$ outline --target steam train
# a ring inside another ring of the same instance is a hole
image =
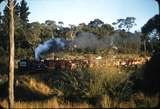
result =
[[[32,71],[30,72],[38,71],[57,70],[73,70],[77,68],[84,68],[89,67],[89,61],[87,60],[63,60],[64,59],[56,60],[39,60],[41,61],[26,59],[21,59],[18,63],[18,67],[19,71],[24,72]]]

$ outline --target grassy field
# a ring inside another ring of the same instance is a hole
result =
[[[15,107],[18,108],[92,108],[96,107],[113,108],[129,108],[152,107],[158,107],[160,100],[159,93],[151,94],[149,95],[144,92],[142,83],[143,77],[143,67],[138,67],[137,69],[133,69],[127,68],[128,69],[123,69],[119,67],[106,67],[108,68],[100,67],[96,67],[92,69],[87,68],[85,69],[77,69],[72,71],[66,70],[68,71],[64,71],[58,70],[60,71],[44,72],[39,72],[31,73],[29,72],[21,74],[15,73]],[[3,107],[7,107],[7,80],[5,83],[5,77],[2,81],[4,82],[0,82],[0,103]]]

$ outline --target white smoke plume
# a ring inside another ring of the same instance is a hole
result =
[[[49,52],[55,52],[59,51],[64,50],[68,43],[65,39],[59,38],[54,38],[56,39],[52,39],[48,40],[42,44],[38,44],[40,45],[35,49],[35,58],[36,60],[40,60],[41,55]]]
[[[117,50],[117,49],[121,47],[121,48],[125,46],[123,45],[128,45],[128,43],[134,43],[132,44],[137,45],[137,49],[139,45],[138,39],[139,41],[139,37],[132,34],[130,34],[130,36],[125,38],[125,37],[120,36],[120,34],[118,33],[113,34],[110,36],[105,36],[98,38],[95,34],[87,32],[78,32],[74,40],[69,41],[62,38],[59,38],[51,39],[47,41],[42,44],[38,44],[40,45],[35,49],[35,58],[36,60],[40,60],[40,58],[43,54],[47,54],[47,53],[63,51],[67,50],[68,51],[72,50],[77,48],[78,49],[97,50],[95,49],[108,49],[113,48]],[[76,48],[75,47],[76,45]]]
[[[106,38],[108,37],[98,39],[98,37],[92,33],[86,32],[82,32],[78,34],[74,41],[74,42],[77,46],[77,48],[83,49],[87,49],[85,48],[93,50],[94,49],[101,48],[105,48],[109,46],[111,42],[109,38]]]

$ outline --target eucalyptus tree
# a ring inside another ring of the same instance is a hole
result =
[[[10,109],[14,108],[14,57],[15,53],[14,55],[15,48],[14,45],[15,47],[14,38],[14,9],[15,5],[14,4],[14,0],[8,0],[8,6],[7,6],[9,9],[9,27],[8,25],[9,29],[8,27],[9,31],[9,54],[10,52],[9,57],[9,74],[8,78],[9,76],[8,89],[8,95],[9,93],[8,97],[8,101],[9,107]]]
[[[124,29],[128,31],[129,33],[129,31],[132,27],[136,25],[135,20],[137,19],[134,17],[127,17],[124,19],[117,19],[117,21],[112,23],[114,25],[118,25],[119,30],[120,29]]]
[[[58,23],[59,25],[59,29],[62,29],[64,24],[63,21],[59,21]]]
[[[27,5],[27,2],[24,0],[22,0],[20,3],[20,18],[26,23],[29,21],[28,18],[29,13],[30,15],[29,8]]]

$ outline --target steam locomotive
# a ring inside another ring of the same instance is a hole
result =
[[[24,72],[32,71],[30,72],[38,71],[57,70],[73,70],[77,68],[84,68],[89,67],[89,61],[84,59],[85,60],[80,59],[82,60],[65,60],[61,59],[57,60],[39,60],[41,61],[26,59],[21,59],[18,63],[18,67],[19,71]]]

